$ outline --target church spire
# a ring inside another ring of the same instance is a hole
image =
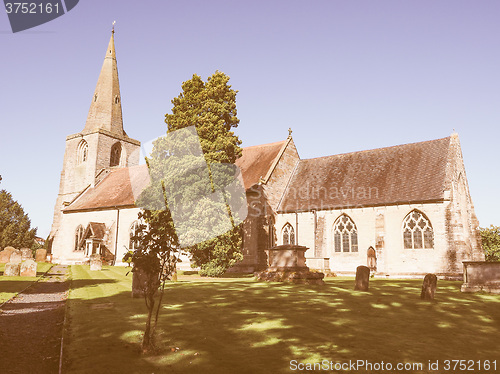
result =
[[[111,36],[94,94],[92,100],[84,130],[84,132],[102,129],[121,136],[126,135],[123,129],[122,110],[117,65],[114,42],[114,24]]]

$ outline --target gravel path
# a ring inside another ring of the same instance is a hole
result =
[[[65,310],[65,306],[69,285],[66,276],[68,268],[62,265],[54,265],[40,281],[5,304],[0,310],[0,373],[21,373],[25,374],[46,373],[58,373],[61,338]]]

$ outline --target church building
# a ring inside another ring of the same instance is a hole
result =
[[[279,142],[243,148],[243,155],[235,163],[241,170],[248,203],[248,216],[243,225],[243,261],[231,271],[253,272],[267,265],[266,249],[283,244],[296,244],[306,246],[307,263],[310,268],[330,271],[339,274],[353,274],[359,265],[367,265],[378,275],[411,277],[431,273],[446,277],[461,276],[463,261],[485,260],[477,231],[478,225],[468,187],[458,134],[435,140],[311,159],[301,159],[293,141],[290,129],[288,138]],[[99,253],[111,264],[121,265],[124,253],[136,245],[131,239],[137,226],[139,209],[134,201],[149,183],[147,165],[139,165],[140,142],[128,137],[123,127],[121,100],[113,32],[82,132],[67,136],[63,167],[50,238],[50,246],[54,261],[64,263],[83,263],[94,253]],[[186,267],[190,260],[184,257]]]

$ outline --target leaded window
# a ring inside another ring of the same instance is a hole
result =
[[[295,235],[294,230],[291,224],[289,223],[288,223],[284,226],[283,231],[283,245],[294,245],[295,243]]]
[[[84,249],[83,242],[84,229],[83,229],[82,225],[79,225],[76,230],[75,235],[74,251],[79,251]]]
[[[434,240],[433,229],[430,220],[421,212],[417,210],[414,210],[408,214],[403,221],[403,240],[405,249],[432,249],[434,246]]]
[[[112,146],[111,150],[110,161],[110,167],[117,166],[120,164],[121,152],[121,145],[120,143],[116,143]]]
[[[129,239],[129,250],[135,250],[139,247],[139,243],[137,239],[133,238],[136,234],[139,227],[139,221],[134,221],[131,226],[130,228]]]
[[[358,252],[358,238],[356,226],[350,217],[344,214],[336,220],[333,228],[334,234],[334,248],[335,252]]]

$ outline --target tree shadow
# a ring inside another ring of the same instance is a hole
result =
[[[142,299],[131,299],[129,290],[109,297],[70,301],[71,314],[69,355],[74,360],[67,365],[68,372],[86,372],[79,369],[85,367],[93,372],[142,372],[169,371],[179,373],[290,373],[291,360],[317,362],[327,359],[335,363],[356,360],[421,363],[427,364],[429,360],[462,356],[472,359],[492,359],[496,354],[495,342],[500,324],[500,299],[483,295],[461,294],[459,282],[439,281],[435,301],[429,302],[420,300],[421,280],[371,280],[369,292],[354,291],[354,279],[331,279],[323,286],[294,285],[279,283],[261,283],[246,279],[224,280],[207,282],[185,281],[167,284],[159,325],[159,343],[161,350],[157,356],[144,357],[139,355],[140,333],[144,328],[146,308]],[[88,368],[89,361],[98,362],[99,366]],[[92,324],[87,323],[91,315]]]

